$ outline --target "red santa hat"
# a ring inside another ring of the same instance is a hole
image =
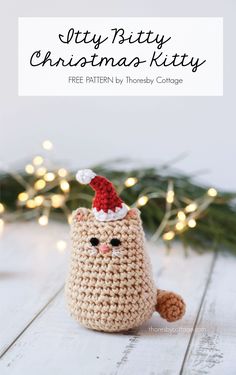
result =
[[[128,209],[119,196],[118,196],[112,183],[104,177],[96,175],[92,170],[88,169],[79,170],[76,175],[76,179],[79,183],[84,184],[89,184],[95,192],[95,196],[93,200],[93,206],[92,210],[97,220],[102,221],[112,221],[121,219],[125,217],[128,211]]]

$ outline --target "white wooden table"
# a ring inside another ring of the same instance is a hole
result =
[[[175,247],[168,257],[163,247],[148,245],[154,269],[154,274],[160,288],[175,290],[183,295],[187,304],[187,313],[182,321],[170,324],[165,322],[157,315],[139,329],[125,334],[108,334],[91,331],[82,327],[71,319],[65,306],[63,286],[68,263],[69,248],[63,252],[56,248],[57,240],[68,240],[68,228],[62,224],[52,223],[47,227],[41,227],[33,223],[10,224],[5,228],[0,240],[0,374],[23,375],[83,374],[102,375],[140,374],[145,375],[194,374],[236,374],[236,258],[226,254],[218,255],[211,253],[200,256],[193,252],[186,258],[180,245]]]

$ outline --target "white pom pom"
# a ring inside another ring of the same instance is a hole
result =
[[[89,184],[91,181],[96,175],[92,170],[88,169],[83,169],[85,170],[79,170],[76,174],[76,179],[79,183],[84,184]]]

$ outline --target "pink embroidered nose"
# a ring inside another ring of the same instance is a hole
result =
[[[105,244],[101,244],[103,245],[100,245],[99,250],[102,254],[105,254],[109,252],[110,250],[109,246]]]

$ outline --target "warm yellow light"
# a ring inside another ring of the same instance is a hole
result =
[[[32,209],[36,207],[36,204],[34,199],[30,199],[28,200],[27,200],[26,204],[27,208],[31,208]]]
[[[66,169],[64,168],[60,168],[57,173],[58,173],[58,176],[64,178],[62,177],[66,177],[68,173]]]
[[[43,141],[42,145],[45,150],[51,150],[53,147],[53,145],[51,141],[50,140],[46,140],[44,141]]]
[[[67,218],[68,223],[71,224],[72,222],[72,214],[69,214]]]
[[[174,231],[170,231],[168,232],[163,234],[162,238],[164,239],[162,240],[168,241],[172,240],[175,236],[175,235]]]
[[[185,225],[186,224],[182,221],[181,221],[177,223],[175,227],[177,231],[180,231],[184,229]]]
[[[37,157],[34,157],[33,162],[34,165],[36,166],[40,166],[43,162],[43,157],[39,156],[35,156]]]
[[[218,193],[216,189],[214,188],[210,188],[210,190],[209,188],[207,192],[208,196],[212,197],[216,197]]]
[[[39,195],[34,198],[34,199],[36,206],[40,206],[43,202],[44,201],[44,197],[40,195]]]
[[[53,172],[49,172],[47,173],[46,173],[44,177],[45,181],[50,182],[52,182],[55,178],[55,174]]]
[[[56,243],[57,249],[61,252],[62,252],[67,248],[67,244],[66,241],[62,240],[57,241],[57,245]]]
[[[64,198],[65,199],[63,195],[59,194],[55,194],[51,197],[52,205],[54,208],[58,208],[61,207],[64,202]]]
[[[198,206],[197,205],[194,201],[193,203],[191,203],[185,207],[185,210],[188,214],[189,213],[196,211]]]
[[[196,223],[195,219],[191,219],[188,221],[188,225],[190,228],[194,228],[196,225]]]
[[[27,164],[25,167],[25,169],[26,173],[31,174],[33,174],[35,169],[34,170],[34,166],[30,164]]]
[[[40,179],[36,181],[34,185],[35,189],[37,190],[41,190],[46,186],[46,182],[42,179]]]
[[[142,206],[146,205],[149,199],[148,196],[140,196],[142,197],[138,198],[137,203],[138,206]]]
[[[0,214],[4,213],[5,209],[4,205],[1,203],[0,204]]]
[[[48,216],[44,215],[43,215],[39,217],[38,222],[41,226],[46,226],[48,223]]]
[[[173,203],[174,201],[174,191],[171,190],[167,192],[166,199],[167,203]]]
[[[36,175],[39,177],[40,177],[44,176],[47,171],[48,170],[44,167],[43,166],[39,167],[36,171]]]
[[[18,195],[18,199],[20,202],[24,202],[27,201],[27,200],[29,197],[28,193],[24,192],[23,192]]]
[[[61,180],[60,182],[60,186],[61,190],[65,192],[69,192],[70,188],[70,187],[69,183],[65,180]]]
[[[177,216],[180,221],[184,221],[186,218],[186,216],[184,212],[183,211],[179,211],[177,215]]]
[[[130,177],[128,178],[127,178],[124,184],[126,187],[131,187],[135,185],[138,181],[139,180],[135,177]]]

